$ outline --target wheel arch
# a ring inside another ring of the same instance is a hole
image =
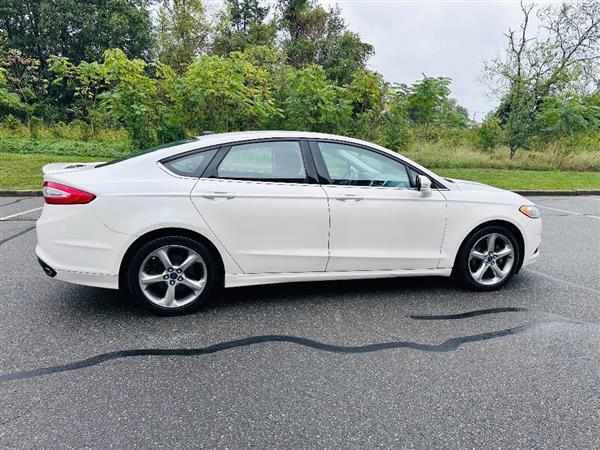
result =
[[[137,250],[147,243],[157,238],[168,236],[176,236],[187,237],[197,241],[207,247],[207,248],[215,258],[219,266],[220,279],[219,284],[223,285],[224,282],[225,268],[222,256],[217,248],[210,240],[200,233],[185,228],[171,227],[159,228],[148,232],[140,236],[134,241],[130,245],[124,254],[119,267],[119,286],[124,286],[125,281],[124,277],[126,273],[126,269],[131,259]]]
[[[522,231],[514,223],[504,220],[498,219],[496,220],[489,220],[478,225],[469,232],[462,241],[455,256],[454,260],[453,269],[457,266],[457,261],[465,244],[470,237],[479,230],[488,226],[498,226],[506,228],[513,233],[519,246],[519,258],[517,262],[517,268],[515,273],[518,273],[524,261],[525,243],[524,237]]]

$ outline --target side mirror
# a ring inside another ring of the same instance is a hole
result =
[[[416,189],[420,192],[421,192],[423,196],[427,196],[431,194],[431,187],[432,183],[430,179],[426,176],[422,175],[417,175],[416,180]]]

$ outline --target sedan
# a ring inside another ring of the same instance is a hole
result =
[[[541,221],[536,206],[522,196],[481,184],[441,177],[409,159],[380,146],[352,138],[309,132],[266,131],[210,134],[106,163],[54,163],[43,167],[45,205],[37,224],[37,255],[45,273],[61,281],[120,290],[157,314],[182,314],[198,309],[220,288],[290,282],[416,276],[452,276],[473,290],[488,291],[499,289],[524,266],[538,259],[541,239]]]

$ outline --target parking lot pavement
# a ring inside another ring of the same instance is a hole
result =
[[[156,447],[248,447],[358,447],[363,446],[470,447],[600,447],[600,197],[541,197],[532,199],[543,208],[544,234],[541,259],[497,293],[474,293],[460,289],[446,279],[405,279],[283,285],[226,290],[219,302],[198,314],[171,318],[154,317],[122,300],[114,291],[65,284],[46,277],[36,263],[34,223],[38,210],[0,222],[0,447]],[[41,199],[7,199],[0,201],[0,218],[41,206]]]

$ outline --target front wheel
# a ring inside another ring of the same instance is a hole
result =
[[[219,273],[215,258],[202,244],[190,238],[178,236],[168,236],[155,239],[145,244],[135,253],[130,262],[127,272],[127,284],[129,292],[137,302],[153,312],[163,315],[185,314],[196,310],[208,300],[217,283]]]
[[[506,228],[498,226],[488,226],[479,230],[467,239],[461,248],[457,259],[456,276],[468,287],[475,290],[484,291],[496,290],[506,284],[516,271],[520,254],[520,249],[514,234]]]

